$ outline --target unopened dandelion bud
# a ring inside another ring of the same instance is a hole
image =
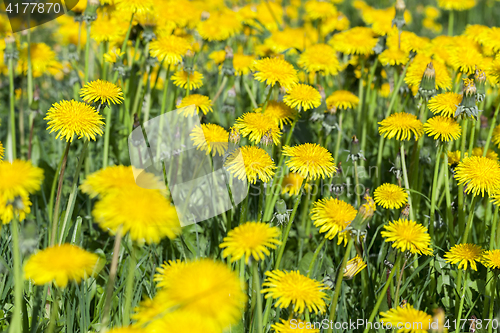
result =
[[[392,21],[392,26],[396,26],[399,30],[404,26],[406,22],[404,17],[405,9],[406,11],[406,6],[404,0],[397,0],[395,6],[395,17]]]
[[[233,76],[235,72],[233,65],[233,50],[228,46],[226,46],[225,51],[225,59],[222,66],[222,74],[228,76]]]
[[[185,71],[189,74],[193,74],[194,70],[195,53],[192,50],[188,49],[185,54],[183,66]]]
[[[346,281],[351,279],[365,268],[367,265],[358,254],[353,259],[349,260],[346,265],[343,272],[343,277]]]
[[[285,201],[282,199],[281,199],[277,201],[275,206],[277,214],[285,214],[287,211],[287,207]]]
[[[455,116],[456,117],[462,116],[463,117],[476,119],[479,115],[479,111],[476,103],[476,99],[477,89],[473,79],[464,79],[463,95],[462,100],[456,111]]]
[[[89,0],[87,6],[83,15],[83,20],[87,22],[91,22],[96,20],[97,18],[97,9],[98,9],[100,5],[100,1],[98,0]]]
[[[236,92],[235,87],[230,88],[228,91],[221,110],[222,112],[233,113],[234,113],[236,104]]]
[[[16,42],[14,37],[12,34],[8,34],[5,38],[5,44],[4,59],[5,63],[7,63],[9,59],[16,59],[18,58],[18,54]]]
[[[354,161],[356,161],[362,159],[364,160],[365,159],[363,155],[361,149],[360,151],[360,146],[359,141],[356,136],[354,136],[352,137],[350,153],[349,154],[347,160],[351,159]]]
[[[422,79],[419,87],[417,96],[423,98],[427,100],[432,97],[436,94],[436,90],[435,77],[436,75],[434,67],[432,62],[430,62],[427,66],[422,77]]]
[[[272,130],[270,129],[262,136],[261,140],[261,144],[264,145],[268,146],[272,144],[273,144]]]
[[[480,69],[476,66],[475,74],[474,78],[477,91],[476,96],[478,102],[482,102],[484,100],[486,92],[486,86],[485,88],[486,82],[486,75],[484,71]]]

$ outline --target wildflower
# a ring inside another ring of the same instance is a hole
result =
[[[265,150],[254,146],[244,146],[232,152],[225,162],[224,167],[234,176],[240,180],[247,179],[250,183],[255,184],[258,179],[266,183],[270,181],[274,175],[276,167],[270,156],[269,156]]]
[[[199,23],[197,29],[198,32],[203,39],[210,41],[223,41],[238,33],[242,28],[242,24],[235,14],[232,10],[220,10],[222,11],[211,12],[209,18]]]
[[[486,251],[483,253],[482,260],[482,264],[485,266],[489,268],[496,269],[500,268],[500,250],[496,249],[497,250],[492,250]]]
[[[154,281],[157,282],[157,287],[160,288],[167,286],[169,286],[170,282],[170,277],[176,273],[180,269],[184,267],[188,263],[179,259],[174,261],[169,259],[168,263],[164,262],[161,266],[156,268],[157,274],[154,275]]]
[[[299,80],[298,79],[297,72],[291,64],[284,60],[280,58],[266,58],[255,61],[253,66],[255,71],[254,78],[260,82],[264,82],[268,85],[273,86],[277,83],[282,87],[288,90],[289,89],[297,84]]]
[[[345,268],[344,269],[344,273],[343,275],[344,279],[349,280],[362,271],[367,265],[358,254],[354,258],[348,261]]]
[[[326,102],[327,108],[330,113],[336,113],[338,109],[345,110],[349,109],[353,109],[357,107],[359,103],[359,97],[354,94],[348,91],[344,90],[337,90],[331,94],[327,99],[326,97]]]
[[[341,67],[339,61],[337,57],[334,49],[330,45],[324,44],[316,44],[306,48],[306,49],[300,56],[298,61],[298,65],[307,71],[307,73],[314,73],[318,72],[324,75],[337,75]]]
[[[102,121],[103,117],[97,112],[95,108],[85,103],[72,100],[70,101],[62,101],[58,103],[54,103],[52,107],[48,110],[47,114],[44,120],[48,120],[48,131],[50,128],[50,133],[58,131],[56,138],[66,139],[66,141],[72,141],[75,134],[77,135],[79,139],[85,136],[89,140],[96,140],[96,135],[103,135],[103,130],[104,122]]]
[[[498,154],[494,151],[490,149],[488,149],[488,150],[485,157],[486,157],[492,160],[497,161],[499,160],[499,158]],[[472,151],[472,156],[483,156],[484,151],[484,147],[474,147]]]
[[[47,44],[43,43],[32,43],[30,46],[30,53],[32,73],[33,77],[36,78],[40,77],[45,74],[55,75],[61,72],[63,68],[62,64],[56,59],[56,54]],[[20,51],[18,66],[20,71],[27,75],[28,67],[28,51],[26,47]]]
[[[385,183],[377,188],[374,192],[374,199],[377,204],[387,209],[398,209],[408,202],[408,195],[406,191],[400,187],[396,185],[388,183]]]
[[[379,60],[382,65],[385,66],[405,65],[408,62],[409,58],[407,53],[400,49],[394,48],[389,48],[384,51],[378,55]]]
[[[239,131],[234,126],[229,129],[229,140],[231,143],[238,144],[240,141],[241,137]]]
[[[392,247],[397,248],[403,253],[408,251],[414,254],[432,255],[432,251],[430,247],[430,237],[427,232],[427,228],[420,224],[406,219],[400,219],[384,226],[384,231],[381,232],[382,237],[384,237],[386,242],[393,242]]]
[[[404,80],[412,91],[414,95],[418,92],[419,87],[421,86],[421,82],[428,65],[428,64],[432,62],[432,65],[435,72],[435,89],[441,89],[446,90],[450,89],[452,84],[452,80],[450,75],[447,69],[445,64],[440,61],[434,61],[429,57],[425,55],[421,54],[417,54],[409,66]]]
[[[172,80],[176,86],[180,87],[184,89],[188,89],[191,90],[200,88],[203,84],[203,74],[195,70],[192,74],[184,70],[180,70],[172,75]],[[188,86],[188,80],[189,82],[189,89]],[[189,76],[189,81],[188,79]]]
[[[428,119],[424,126],[424,130],[428,135],[436,140],[445,141],[455,140],[459,138],[461,134],[461,128],[459,124],[452,118],[440,116],[435,116],[435,117]]]
[[[216,333],[221,332],[221,327],[213,320],[202,315],[185,310],[170,310],[163,316],[158,319],[151,321],[149,325],[146,326],[147,332],[155,333],[162,332],[182,332],[187,327],[189,327],[189,331],[193,333]]]
[[[471,157],[465,157],[458,165],[455,169],[455,173],[454,177],[458,181],[458,185],[465,185],[465,192],[468,194],[472,192],[474,196],[478,195],[480,192],[483,197],[485,192],[489,195],[490,193],[495,191],[500,188],[500,166],[497,161],[484,157],[473,156]]]
[[[234,127],[238,130],[243,137],[248,137],[250,141],[256,144],[261,142],[261,139],[266,135],[270,135],[274,144],[277,145],[282,134],[278,126],[274,120],[267,114],[260,113],[254,112],[249,112],[244,114],[236,120]]]
[[[193,143],[197,150],[206,151],[208,155],[211,151],[215,155],[223,156],[225,152],[228,148],[228,143],[229,133],[225,129],[218,125],[214,124],[201,124],[203,125],[194,127],[190,136]]]
[[[354,55],[356,54],[361,55],[369,55],[373,53],[373,50],[376,45],[378,41],[372,29],[365,27],[355,27],[348,30],[335,34],[331,39],[331,43],[336,50],[345,54]]]
[[[333,198],[329,198],[327,199],[321,199],[314,203],[311,212],[311,219],[316,227],[318,227],[320,233],[325,233],[325,238],[332,240],[338,233],[339,236],[338,243],[339,245],[342,241],[347,242],[345,235],[341,235],[342,233],[356,217],[357,211],[353,206],[341,200]]]
[[[443,9],[448,10],[464,11],[473,8],[476,4],[476,0],[438,0],[438,6]]]
[[[456,167],[460,161],[461,159],[461,152],[462,151],[458,150],[453,152],[448,152],[448,165],[452,167]]]
[[[293,108],[290,107],[283,102],[269,101],[265,110],[264,114],[270,118],[270,119],[274,120],[277,125],[279,129],[283,129],[284,125],[288,125],[292,123],[292,122],[297,116],[297,111]],[[262,112],[262,108],[255,109],[256,113]]]
[[[175,65],[182,61],[182,58],[191,47],[189,43],[185,38],[172,35],[169,36],[162,36],[156,40],[153,40],[150,44],[150,54],[152,57],[156,57],[159,61],[163,61],[165,65]]]
[[[93,253],[90,253],[74,245],[68,244],[63,244],[50,247],[40,251],[31,256],[27,261],[24,270],[25,277],[32,280],[37,285],[44,285],[53,282],[59,287],[65,288],[70,280],[78,283],[83,279],[96,273],[99,269],[99,256]]]
[[[476,49],[467,45],[463,46],[460,46],[453,49],[453,52],[451,52],[449,61],[453,68],[458,71],[466,75],[473,74],[475,73],[475,69],[477,65],[483,63],[483,58],[481,53]]]
[[[439,114],[445,117],[454,117],[456,110],[462,99],[462,95],[457,93],[449,92],[436,95],[431,99],[429,101],[428,106],[429,110],[435,114]]]
[[[466,244],[458,244],[451,248],[444,256],[445,261],[454,264],[458,263],[458,268],[461,270],[462,266],[465,271],[469,264],[473,270],[477,270],[476,262],[481,262],[482,258],[483,251],[480,246],[473,244],[464,243]]]
[[[306,143],[294,147],[286,146],[283,147],[283,155],[290,157],[286,163],[292,172],[297,172],[303,177],[308,180],[310,179],[314,180],[320,177],[325,178],[330,177],[337,172],[331,153],[326,149],[316,144]]]
[[[282,184],[282,194],[288,193],[291,196],[300,194],[300,190],[304,179],[300,174],[293,172],[288,173],[283,179]],[[304,185],[308,187],[308,184]]]
[[[276,227],[269,226],[267,223],[253,222],[247,222],[229,231],[227,237],[225,237],[219,247],[224,249],[223,258],[230,256],[232,262],[238,261],[244,257],[247,265],[251,256],[256,261],[265,259],[265,257],[270,255],[269,249],[274,249],[282,243],[277,239],[280,234],[280,230]]]
[[[121,104],[123,99],[123,93],[121,88],[110,82],[98,79],[100,80],[89,82],[83,86],[80,92],[80,96],[85,102],[89,103],[98,103],[103,105],[116,104]]]
[[[359,212],[364,220],[368,219],[372,217],[373,217],[374,213],[376,210],[376,206],[375,202],[373,198],[369,196],[369,191],[367,190],[363,197],[364,198],[366,202],[360,206],[362,207],[359,208]]]
[[[395,136],[397,140],[411,140],[412,133],[417,141],[423,133],[423,125],[421,121],[414,115],[403,112],[399,113],[395,113],[389,116],[389,117],[378,123],[380,125],[379,129],[379,133],[384,135],[385,138],[391,139]]]
[[[436,84],[435,82],[436,78],[436,73],[434,69],[433,64],[431,61],[427,66],[424,72],[416,97],[417,97],[421,96],[427,100],[436,94]]]
[[[427,328],[428,328],[432,318],[431,316],[424,312],[416,309],[412,305],[407,304],[406,306],[393,308],[386,312],[380,312],[381,320],[386,324],[390,324],[394,327],[405,327],[398,330],[397,332],[414,333],[420,333],[427,332]]]
[[[315,108],[321,105],[321,96],[319,92],[314,88],[308,85],[304,84],[299,84],[289,89],[283,99],[284,103],[291,107],[306,111],[306,110]]]
[[[275,307],[286,308],[293,304],[293,311],[297,313],[304,313],[306,307],[312,313],[325,312],[325,299],[327,295],[322,291],[326,289],[324,284],[302,275],[297,271],[290,271],[292,272],[277,270],[265,271],[266,281],[261,285],[265,288],[260,292],[264,294],[266,299],[271,297],[277,300]]]
[[[309,20],[319,20],[334,16],[337,14],[337,10],[335,6],[330,2],[314,0],[308,0],[305,4],[306,15]]]
[[[152,0],[114,0],[115,4],[117,10],[120,11],[132,14],[133,13],[142,15],[143,14],[153,11],[154,1]]]
[[[111,50],[103,55],[106,62],[112,63],[116,63],[118,58],[122,58],[125,54],[125,52],[122,52],[120,48],[115,49]]]
[[[123,40],[126,34],[127,28],[116,19],[112,18],[102,15],[100,15],[93,23],[92,21],[90,37],[96,41],[97,43],[108,42],[112,44],[116,44],[122,40]]]
[[[233,57],[233,66],[235,73],[236,76],[240,76],[249,74],[251,70],[253,64],[255,60],[255,57],[251,55],[246,55],[238,53],[236,53]]]
[[[486,92],[485,84],[486,82],[486,75],[484,71],[480,69],[476,66],[474,78],[476,84],[477,94],[477,100],[478,102],[482,102],[484,100]]]
[[[205,116],[209,112],[213,112],[212,103],[208,96],[197,94],[191,94],[191,95],[184,97],[179,105],[177,105],[178,109],[177,111],[179,115],[181,113],[186,117],[191,117],[195,115],[195,113],[200,113],[200,109]],[[196,106],[193,108],[187,108],[192,105]]]
[[[291,319],[287,320],[281,319],[281,323],[276,323],[271,326],[275,333],[295,333],[293,332],[300,333],[320,333],[320,330],[314,327],[310,322],[306,322],[300,319]]]

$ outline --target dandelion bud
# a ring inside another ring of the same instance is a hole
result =
[[[430,62],[424,72],[418,91],[417,96],[424,98],[427,100],[436,94],[435,77],[436,73],[432,62]]]
[[[8,34],[5,38],[5,44],[4,59],[5,63],[7,63],[9,59],[17,59],[18,55],[17,47],[15,39],[13,35],[12,34]]]
[[[277,214],[285,214],[287,211],[287,209],[285,201],[282,199],[281,199],[277,201],[275,206]]]
[[[228,91],[221,110],[223,112],[234,113],[235,109],[236,101],[236,92],[235,87],[230,88]]]
[[[362,215],[363,219],[369,219],[373,217],[375,210],[376,212],[376,207],[375,203],[373,199],[369,194],[369,190],[368,189],[364,195],[364,198],[366,202],[360,207],[359,212]]]
[[[407,203],[401,212],[402,219],[403,218],[408,218],[410,210],[410,205]]]
[[[235,127],[231,127],[229,130],[229,140],[231,143],[238,144],[240,141],[241,137],[239,132]]]
[[[485,85],[486,81],[486,76],[484,71],[480,69],[476,66],[475,74],[474,78],[477,91],[477,93],[476,97],[478,102],[482,102],[484,100],[486,91]]]
[[[195,53],[191,50],[189,48],[185,54],[184,61],[184,70],[189,74],[193,74],[194,70],[194,60]]]
[[[395,25],[400,31],[402,28],[406,22],[405,23],[404,13],[406,9],[406,6],[404,0],[397,0],[395,6],[395,17],[392,21],[392,26],[394,26]]]
[[[97,9],[98,9],[100,5],[100,1],[98,0],[89,0],[87,6],[83,15],[83,20],[87,22],[88,23],[96,20],[97,18]]]
[[[228,76],[233,76],[235,72],[233,65],[233,51],[231,47],[227,46],[226,45],[225,52],[225,59],[222,66],[222,74]]]
[[[365,159],[360,148],[359,141],[355,135],[352,137],[350,153],[349,154],[347,160],[351,159],[354,161],[356,161],[360,159]]]
[[[474,80],[470,79],[464,79],[464,83],[463,94],[462,100],[456,111],[455,116],[456,117],[460,116],[465,117],[471,117],[475,119],[479,116],[479,112],[478,108],[476,104],[476,99],[477,89],[475,85]]]
[[[345,280],[349,280],[351,279],[365,268],[367,265],[358,254],[354,258],[348,261],[344,270],[343,276]]]
[[[267,146],[273,144],[272,130],[270,129],[262,136],[261,140],[261,144]]]

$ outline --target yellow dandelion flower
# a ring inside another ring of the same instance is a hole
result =
[[[248,264],[251,256],[256,261],[265,259],[265,257],[270,255],[269,249],[277,249],[275,248],[282,243],[277,239],[281,232],[277,227],[273,227],[266,223],[254,222],[247,222],[236,227],[228,232],[227,237],[225,237],[219,247],[224,249],[223,258],[231,257],[231,262],[238,261],[244,257],[247,264]]]
[[[173,74],[171,78],[175,85],[184,89],[187,89],[188,85],[188,75],[189,77],[189,90],[197,89],[203,86],[203,74],[195,70],[193,73],[189,73],[184,70],[180,70]]]
[[[489,195],[490,193],[500,189],[500,166],[497,161],[484,157],[473,156],[471,157],[465,157],[458,165],[455,169],[455,173],[454,177],[458,181],[458,185],[465,185],[465,192],[468,194],[472,192],[474,196],[478,195],[480,192],[483,197],[485,192]]]
[[[488,62],[490,63],[485,63],[486,72],[488,80],[490,81],[492,85],[497,85],[500,81],[500,57],[498,56],[494,59],[490,61]],[[485,60],[486,60],[490,58],[485,58]]]
[[[482,43],[485,48],[489,48],[494,53],[498,53],[500,50],[500,37],[498,36],[500,32],[500,28],[498,27],[492,27],[487,30],[483,36],[482,35],[483,39]]]
[[[108,42],[112,44],[116,44],[125,38],[127,28],[116,19],[114,18],[110,18],[104,15],[100,16],[98,18],[91,23],[91,30],[90,37],[96,41],[97,43]]]
[[[121,88],[110,82],[98,79],[98,80],[90,82],[84,85],[80,91],[80,96],[85,102],[89,103],[99,103],[104,105],[115,104],[121,104],[123,99],[123,93]]]
[[[281,323],[276,323],[271,326],[275,333],[320,333],[320,330],[314,327],[314,324],[310,322],[306,322],[300,319],[291,319],[287,320],[281,319]]]
[[[335,49],[336,50],[345,54],[354,55],[354,54],[363,55],[368,55],[374,53],[373,49],[376,45],[378,41],[375,34],[371,28],[363,27],[355,27],[348,30],[335,34],[332,38],[330,42]]]
[[[384,82],[380,88],[379,93],[381,97],[385,98],[389,97],[389,96],[391,92],[391,87],[389,83],[387,82]]]
[[[485,157],[486,157],[492,160],[497,161],[499,160],[499,158],[498,154],[494,151],[490,149],[488,149],[488,150]],[[483,156],[484,151],[484,147],[474,147],[472,151],[472,156]]]
[[[407,251],[411,252],[412,254],[431,255],[433,250],[430,247],[430,236],[427,232],[427,228],[417,222],[405,219],[399,219],[399,220],[390,222],[389,224],[384,226],[384,230],[381,232],[381,236],[385,238],[385,242],[393,242],[392,247],[398,249],[403,253]]]
[[[328,198],[326,199],[320,199],[314,203],[310,213],[311,215],[311,219],[316,227],[318,227],[320,233],[325,233],[325,238],[332,240],[337,235],[339,235],[338,243],[339,245],[342,241],[346,242],[347,238],[340,235],[351,222],[353,221],[357,214],[357,210],[351,205],[341,200],[334,198]]]
[[[476,4],[476,0],[438,0],[438,6],[443,9],[448,10],[464,11],[473,8]]]
[[[311,86],[304,84],[298,84],[287,91],[286,95],[284,96],[283,100],[285,104],[291,107],[296,108],[300,111],[302,110],[304,111],[315,108],[321,105],[321,96],[318,90],[317,90]]]
[[[346,263],[346,267],[344,268],[343,277],[344,279],[349,280],[362,271],[367,265],[358,254],[352,259],[351,259]]]
[[[439,94],[430,99],[428,105],[429,110],[435,114],[439,114],[445,117],[454,117],[457,107],[461,103],[462,99],[462,95],[457,93],[449,92],[445,93]]]
[[[50,247],[40,251],[31,256],[27,261],[24,267],[24,274],[25,278],[30,279],[37,285],[44,285],[53,282],[59,287],[65,288],[70,280],[78,283],[83,279],[98,272],[100,263],[99,256],[93,253],[88,252],[77,246],[70,244],[63,244]]]
[[[453,152],[448,152],[448,165],[452,166],[456,166],[461,160],[461,152],[462,151],[458,150]]]
[[[319,20],[328,18],[337,15],[337,10],[334,4],[330,2],[324,1],[312,0],[308,0],[305,4],[304,8],[305,8],[306,15],[307,19],[312,20]]]
[[[255,57],[251,55],[247,55],[239,53],[235,53],[233,57],[233,67],[235,71],[235,75],[237,76],[241,76],[249,74],[251,70],[253,64],[255,60]]]
[[[406,191],[402,188],[396,185],[388,183],[385,183],[378,187],[374,192],[374,201],[379,205],[387,209],[398,209],[407,203],[408,195]]]
[[[319,145],[312,143],[305,143],[294,147],[286,146],[283,147],[283,155],[289,157],[285,164],[290,168],[290,170],[299,174],[307,180],[315,180],[318,178],[326,178],[330,177],[337,172],[333,158],[329,151]]]
[[[400,49],[394,48],[389,48],[384,51],[378,55],[378,58],[380,62],[383,66],[387,66],[404,65],[408,62],[409,58],[409,54],[405,52]]]
[[[254,78],[260,82],[264,82],[268,85],[274,86],[277,83],[282,87],[288,90],[289,89],[297,84],[299,80],[297,74],[297,72],[293,66],[293,65],[283,59],[279,58],[265,58],[260,60],[256,60],[253,65],[254,72]]]
[[[304,52],[299,56],[298,65],[309,73],[314,73],[318,72],[324,75],[337,75],[341,68],[340,64],[335,52],[334,48],[329,45],[325,44],[316,44],[306,48]]]
[[[159,61],[163,61],[166,65],[175,65],[182,61],[182,58],[191,47],[189,43],[185,38],[172,35],[169,36],[162,36],[156,40],[153,40],[150,44],[150,54],[152,57],[156,57]]]
[[[264,112],[264,114],[274,121],[277,125],[279,129],[283,129],[284,125],[288,125],[292,123],[292,122],[297,116],[297,110],[293,109],[282,102],[273,101],[269,101],[267,106]],[[262,108],[258,108],[254,110],[257,114],[262,112]]]
[[[401,31],[401,37],[399,37],[399,32],[395,26],[389,34],[386,42],[389,49],[401,49],[407,56],[411,51],[415,52],[420,53],[425,50],[429,47],[430,40],[427,38],[419,36],[412,32],[408,31]]]
[[[466,45],[466,46],[457,47],[453,48],[453,50],[450,54],[449,62],[454,69],[466,75],[473,74],[475,73],[476,66],[481,66],[483,61],[482,54],[476,49],[472,47]]]
[[[227,159],[224,165],[225,168],[238,179],[242,180],[246,178],[250,183],[255,184],[258,179],[266,183],[270,181],[274,175],[276,167],[273,161],[266,151],[260,148],[253,146],[244,146],[232,152]]]
[[[441,13],[439,9],[433,6],[429,6],[429,5],[425,7],[424,15],[428,18],[431,19],[436,19],[440,17]]]
[[[223,156],[228,148],[228,143],[229,133],[222,127],[218,125],[214,124],[201,124],[201,126],[194,127],[190,135],[191,139],[198,150],[206,151],[207,154],[211,153],[215,155]]]
[[[177,105],[178,109],[178,114],[182,114],[186,117],[191,117],[195,115],[195,113],[200,113],[200,109],[205,116],[209,112],[213,112],[212,106],[212,102],[208,96],[197,94],[191,94],[191,95],[184,97],[179,105]],[[186,108],[192,105],[196,108]]]
[[[38,78],[45,74],[49,74],[54,75],[62,73],[63,68],[62,64],[57,60],[56,54],[50,47],[50,46],[44,43],[32,43],[30,46],[30,52],[32,72],[34,78]],[[27,47],[21,49],[19,56],[18,66],[18,70],[23,72],[26,76],[28,69],[28,52]]]
[[[198,32],[203,39],[210,41],[223,41],[238,33],[242,30],[243,26],[241,22],[238,18],[235,12],[231,10],[221,10],[223,11],[211,12],[209,18],[199,23],[197,29]]]
[[[162,238],[167,237],[173,240],[181,230],[179,221],[175,207],[164,197],[161,191],[152,189],[146,189],[139,187],[134,188],[126,188],[120,191],[115,191],[106,195],[95,204],[93,211],[93,216],[102,229],[111,233],[116,234],[120,228],[123,234],[129,232],[132,240],[140,242],[144,241],[148,243],[158,243]]]
[[[153,0],[114,0],[115,5],[117,10],[128,13],[133,13],[137,14],[142,15],[153,12],[154,4],[155,4]]]
[[[356,95],[349,91],[343,90],[338,90],[334,92],[326,99],[327,110],[334,114],[339,109],[344,110],[351,109],[355,109],[359,103],[359,99]]]
[[[226,51],[224,50],[218,50],[210,53],[209,58],[213,60],[217,66],[223,63],[226,57]]]
[[[446,141],[450,141],[452,139],[456,140],[460,137],[461,133],[461,128],[458,122],[453,119],[454,118],[440,116],[436,116],[427,120],[423,127],[425,132],[436,140]]]
[[[423,134],[423,125],[421,121],[414,115],[403,112],[391,114],[389,117],[378,123],[379,125],[379,133],[384,135],[385,138],[391,139],[395,137],[398,140],[411,140],[412,133],[417,141]]]
[[[470,244],[466,243],[464,244],[458,244],[451,248],[444,256],[445,261],[454,264],[458,263],[458,268],[466,270],[469,264],[473,270],[477,270],[476,262],[481,262],[482,258],[483,251],[481,247],[475,244]]]
[[[421,81],[428,64],[432,62],[435,73],[435,83],[437,89],[449,90],[452,85],[452,80],[447,68],[445,64],[440,61],[434,61],[429,57],[425,55],[421,54],[417,54],[409,66],[404,80],[412,91],[414,95],[417,93]]]
[[[349,19],[341,12],[338,12],[336,16],[333,16],[323,20],[320,26],[321,31],[321,35],[325,36],[336,31],[344,31],[350,28],[350,23]]]
[[[282,187],[282,194],[288,193],[290,196],[297,195],[301,192],[300,191],[302,184],[304,180],[304,177],[297,173],[292,172],[284,176],[281,187]],[[307,183],[306,186],[308,185]]]
[[[274,307],[287,308],[293,304],[293,311],[297,313],[304,313],[306,307],[312,313],[324,313],[326,308],[325,299],[327,296],[325,292],[326,286],[322,283],[302,275],[297,271],[290,271],[292,272],[277,270],[265,271],[266,281],[261,285],[265,288],[260,292],[264,294],[266,299],[270,298],[277,299]]]
[[[500,268],[500,250],[496,249],[492,250],[484,251],[482,257],[482,264],[487,267],[489,268],[496,269]]]
[[[170,285],[170,277],[176,273],[180,269],[186,265],[187,263],[178,259],[174,261],[170,260],[166,262],[159,267],[156,268],[157,274],[154,275],[154,281],[157,282],[157,287],[160,288]]]
[[[58,131],[56,138],[66,139],[66,141],[73,141],[74,135],[77,135],[79,139],[85,136],[89,140],[96,140],[96,135],[102,135],[103,133],[104,122],[102,121],[103,117],[99,114],[95,108],[85,103],[72,100],[70,101],[62,101],[58,103],[54,103],[52,107],[48,110],[47,114],[44,120],[48,120],[48,131],[50,128],[50,133]]]
[[[123,57],[125,54],[125,52],[122,52],[120,48],[115,49],[111,50],[103,55],[106,62],[111,63],[116,63],[117,59]]]
[[[167,313],[159,319],[152,321],[146,328],[148,333],[173,332],[183,332],[189,326],[189,333],[217,333],[222,332],[221,327],[219,327],[215,321],[210,318],[185,310],[174,310]]]
[[[275,145],[278,145],[282,133],[279,128],[277,123],[267,114],[260,113],[254,112],[249,112],[244,114],[236,120],[234,127],[238,130],[243,137],[248,137],[252,143],[257,144],[261,142],[262,138],[266,135],[270,137]]]
[[[397,333],[423,333],[427,332],[433,317],[424,312],[416,309],[412,305],[407,304],[406,306],[393,308],[386,312],[380,312],[380,319],[387,325],[389,322],[394,328],[398,327]]]

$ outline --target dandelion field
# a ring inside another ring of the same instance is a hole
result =
[[[9,21],[8,15],[0,14],[0,221],[0,332],[101,332],[124,333],[161,332],[189,333],[244,332],[497,332],[500,325],[500,229],[499,225],[500,185],[500,55],[499,0],[362,1],[280,0],[243,1],[233,0],[80,0],[71,10],[47,23]],[[13,26],[25,26],[22,31],[12,33]],[[2,14],[14,9],[2,5]]]

